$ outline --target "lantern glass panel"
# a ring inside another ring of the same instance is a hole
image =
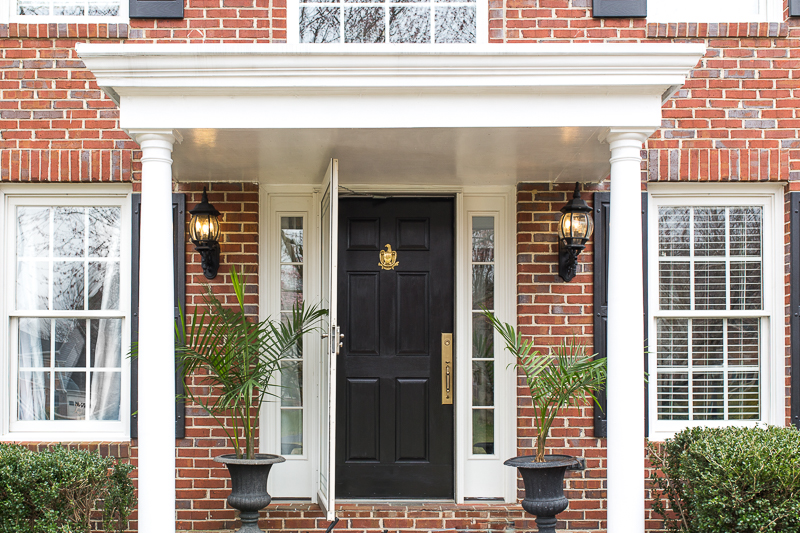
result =
[[[208,214],[203,214],[199,215],[194,215],[190,223],[190,234],[193,241],[217,241],[219,236],[219,222],[216,216]]]

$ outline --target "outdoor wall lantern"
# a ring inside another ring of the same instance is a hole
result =
[[[591,214],[592,210],[580,196],[580,184],[576,183],[573,197],[561,210],[562,214],[558,225],[559,245],[559,276],[567,282],[573,279],[577,270],[577,257],[583,250],[593,231],[593,220]]]
[[[211,205],[208,201],[206,189],[204,187],[201,203],[189,211],[192,216],[190,223],[190,238],[195,246],[195,250],[201,255],[203,273],[207,279],[214,279],[218,272],[220,261],[220,248],[219,244],[220,226],[219,220],[220,212]]]

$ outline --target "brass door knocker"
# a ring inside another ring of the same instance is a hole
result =
[[[395,266],[399,265],[398,260],[396,262],[397,252],[392,250],[390,244],[385,245],[387,250],[381,250],[379,253],[380,257],[380,261],[379,266],[384,270],[393,270]]]

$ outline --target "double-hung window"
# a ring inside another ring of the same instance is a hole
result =
[[[16,440],[86,439],[113,440],[126,438],[129,402],[129,361],[127,357],[130,322],[130,220],[128,195],[108,196],[73,195],[55,196],[7,194],[5,203],[5,277],[4,304],[5,308],[3,368],[10,374],[1,381],[7,385],[3,397],[3,434]]]
[[[765,422],[782,423],[781,393],[783,376],[782,311],[783,287],[780,269],[783,238],[781,200],[774,187],[763,188],[743,186],[693,193],[693,189],[683,188],[681,195],[671,188],[653,188],[649,213],[649,376],[651,436],[664,436],[690,425],[711,426]]]

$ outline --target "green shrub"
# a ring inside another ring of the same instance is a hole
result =
[[[0,443],[0,533],[85,533],[89,531],[91,512],[102,507],[105,531],[122,531],[127,528],[127,519],[135,505],[134,489],[129,474],[133,467],[88,451],[68,449],[60,446],[41,452],[34,452],[18,445]]]
[[[656,470],[650,478],[658,489],[653,502],[653,509],[663,517],[668,531],[686,533],[797,533],[800,529],[800,432],[792,428],[748,428],[729,427],[725,428],[690,428],[679,433],[662,444],[649,444],[650,459]]]

